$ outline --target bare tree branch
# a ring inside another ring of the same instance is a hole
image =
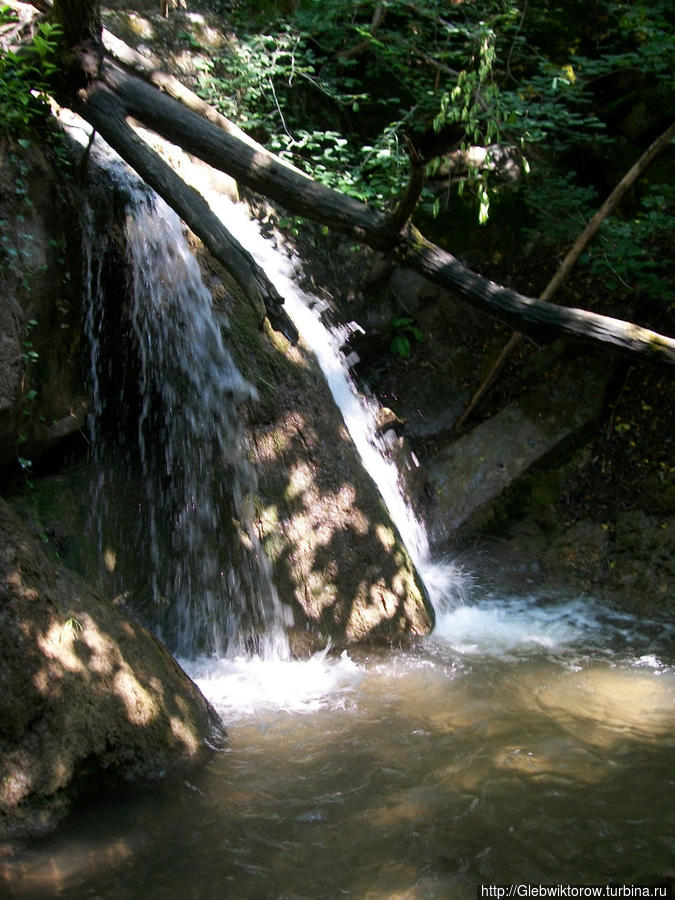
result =
[[[409,180],[407,187],[385,224],[385,228],[389,229],[395,237],[412,216],[416,207],[425,182],[425,172],[426,168],[423,156],[413,147],[412,143],[408,139],[408,153],[411,165]]]

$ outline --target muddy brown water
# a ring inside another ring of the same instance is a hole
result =
[[[269,660],[200,660],[185,664],[221,712],[229,728],[229,747],[189,780],[161,783],[113,798],[82,804],[57,832],[41,840],[14,842],[3,848],[3,891],[9,897],[184,898],[473,898],[477,883],[645,883],[673,877],[673,754],[675,671],[672,665],[672,632],[665,623],[639,621],[578,599],[543,603],[534,597],[494,598],[441,615],[436,635],[412,651],[288,662]]]

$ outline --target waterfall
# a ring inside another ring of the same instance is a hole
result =
[[[116,262],[126,272],[123,285],[111,278],[110,242],[85,240],[85,268],[89,294],[86,327],[90,348],[92,408],[90,434],[97,471],[92,495],[99,556],[110,573],[122,565],[125,585],[132,585],[134,605],[175,652],[185,656],[201,653],[234,654],[250,650],[287,656],[287,645],[282,625],[285,616],[271,579],[271,570],[249,519],[249,501],[256,488],[255,473],[245,457],[239,406],[256,397],[256,390],[240,375],[222,338],[225,316],[216,309],[176,214],[128,172],[116,166],[114,176],[127,198],[123,240],[127,258]],[[98,233],[91,209],[83,221],[85,237]],[[112,294],[122,287],[124,300]]]
[[[88,248],[87,276],[92,300],[86,321],[90,341],[93,403],[90,430],[99,468],[93,493],[99,554],[109,572],[117,565],[113,533],[120,548],[132,533],[125,573],[136,571],[133,607],[145,609],[146,619],[175,652],[185,657],[204,652],[229,656],[254,649],[265,655],[288,656],[288,645],[284,633],[290,613],[277,597],[267,561],[248,520],[247,501],[255,490],[255,474],[245,458],[238,406],[255,398],[255,389],[242,378],[221,338],[225,315],[215,309],[177,217],[97,140],[95,153],[129,197],[125,228],[127,280],[122,293],[131,300],[111,317],[110,286],[100,248]],[[298,261],[272,245],[244,208],[211,188],[209,169],[181,159],[181,175],[204,195],[214,211],[258,261],[285,300],[285,309],[315,355],[364,466],[377,487],[438,614],[457,606],[463,597],[465,578],[453,563],[432,561],[426,530],[403,495],[399,470],[376,426],[378,403],[358,390],[341,349],[349,329],[325,323],[322,311],[325,305],[299,287]],[[125,528],[110,522],[111,499],[126,481],[129,498]],[[102,398],[111,394],[118,397],[117,405]]]
[[[326,322],[322,314],[327,304],[300,288],[301,273],[298,259],[278,249],[262,234],[259,222],[250,218],[245,207],[212,190],[202,168],[184,164],[181,169],[183,176],[205,196],[210,206],[226,227],[253,256],[284,299],[284,308],[294,323],[300,335],[314,353],[365,469],[373,480],[384,501],[390,516],[424,584],[437,614],[452,610],[463,601],[467,577],[453,561],[432,559],[427,531],[407,500],[401,486],[401,473],[377,427],[377,414],[380,407],[374,398],[366,396],[359,390],[351,374],[349,362],[341,350],[350,331],[349,326],[337,326]]]

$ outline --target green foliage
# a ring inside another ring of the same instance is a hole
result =
[[[451,184],[457,182],[474,197],[479,223],[488,220],[492,198],[503,188],[488,165],[454,174],[451,153],[471,146],[510,145],[528,172],[538,145],[554,146],[559,154],[583,145],[607,141],[605,123],[594,110],[593,85],[602,76],[636,67],[658,79],[673,80],[673,38],[661,24],[667,2],[594,3],[590,12],[581,0],[529,4],[512,0],[479,0],[449,4],[444,0],[388,0],[304,0],[292,13],[282,14],[278,8],[242,3],[235,11],[236,40],[201,64],[200,90],[206,98],[256,138],[319,181],[380,208],[392,205],[408,178],[407,142],[424,149],[430,177],[449,168]],[[437,215],[450,196],[426,189],[422,199],[427,211]]]
[[[593,274],[604,278],[606,288],[620,294],[643,294],[653,301],[671,304],[675,303],[675,296],[670,275],[672,270],[672,259],[662,249],[672,242],[673,226],[673,211],[675,207],[675,184],[652,185],[642,199],[640,207],[634,216],[629,219],[614,217],[605,220],[598,236],[582,259]]]
[[[225,115],[234,120],[273,151],[305,171],[321,183],[348,193],[366,202],[384,202],[396,194],[407,176],[407,160],[394,130],[385,126],[374,145],[357,140],[347,131],[325,126],[325,121],[344,111],[354,114],[369,94],[363,90],[356,90],[357,82],[348,76],[330,77],[325,64],[311,44],[310,37],[287,23],[280,23],[275,33],[254,33],[240,32],[238,41],[221,56],[214,56],[205,64],[199,80],[201,94]]]
[[[522,191],[522,198],[530,210],[532,225],[522,231],[531,243],[548,248],[564,247],[571,244],[584,227],[599,205],[599,199],[596,191],[592,186],[576,184],[574,172],[561,173],[548,169],[540,168],[528,179]]]
[[[0,132],[12,138],[25,139],[38,136],[44,128],[44,122],[50,111],[46,98],[50,78],[57,70],[55,56],[61,31],[59,26],[44,22],[39,24],[37,30],[30,43],[19,52],[8,51],[0,55]],[[9,7],[0,7],[0,26],[16,21],[16,13]]]
[[[648,87],[665,101],[675,93],[675,35],[664,26],[672,0],[543,0],[535,4],[517,0],[477,0],[449,3],[444,0],[307,0],[285,5],[294,11],[282,14],[281,4],[240,2],[233,12],[236,37],[201,64],[200,87],[203,96],[269,148],[322,183],[380,209],[391,208],[409,179],[408,144],[421,150],[427,163],[427,183],[420,200],[421,214],[436,216],[448,207],[470,203],[480,224],[487,222],[499,193],[514,187],[500,178],[490,156],[490,147],[507,148],[522,170],[518,195],[531,221],[523,236],[527,247],[565,252],[608,193],[607,180],[594,181],[584,160],[618,157],[615,124],[632,101],[631,93]],[[672,209],[672,188],[635,189],[631,203],[605,222],[582,261],[618,297],[639,293],[664,303],[673,302],[666,271],[673,265],[668,240]],[[393,320],[390,352],[405,359],[421,336],[410,319]],[[470,164],[472,146],[488,149],[484,163]]]
[[[18,264],[29,261],[32,254],[32,246],[33,236],[28,229],[21,231],[11,231],[6,228],[6,220],[0,220],[0,226],[2,233],[0,240],[0,273],[6,273],[10,271],[25,273],[20,285],[26,292],[29,288],[29,283],[25,274],[27,266]],[[25,222],[25,217],[24,213],[28,213],[32,206],[32,202],[28,194],[28,179],[29,165],[19,154],[11,153],[9,157],[14,175],[14,197],[17,207],[24,210],[16,216],[18,223]],[[19,138],[17,142],[21,149],[27,149],[30,145],[30,141],[25,138]]]
[[[39,359],[39,354],[34,348],[32,340],[30,336],[32,331],[38,324],[36,319],[30,319],[26,325],[25,332],[25,337],[22,343],[22,357],[25,363],[36,363]]]
[[[423,339],[423,334],[419,328],[414,325],[413,319],[406,317],[394,317],[391,321],[391,329],[392,335],[390,345],[390,351],[395,355],[405,359],[409,358],[411,354],[411,340],[420,341]]]
[[[672,303],[675,297],[668,274],[672,268],[672,259],[666,248],[672,240],[673,210],[675,206],[675,184],[660,184],[647,187],[635,212],[630,216],[615,214],[605,219],[591,245],[580,260],[592,274],[603,279],[605,288],[620,296],[643,294],[655,301]],[[530,241],[540,247],[562,248],[569,247],[599,207],[599,199],[594,188],[575,184],[573,173],[557,174],[549,172],[547,176],[530,179],[523,194],[532,214],[533,225],[523,231]]]
[[[613,13],[613,19],[603,39],[605,50],[594,57],[580,53],[574,54],[574,64],[581,78],[588,82],[625,71],[640,71],[644,76],[657,79],[664,95],[670,93],[675,86],[675,33],[664,24],[672,17],[672,0],[637,0],[632,3],[614,3],[609,5]]]

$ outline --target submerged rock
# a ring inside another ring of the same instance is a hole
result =
[[[0,698],[0,836],[49,828],[64,814],[77,794],[93,787],[159,777],[206,758],[212,749],[223,746],[224,732],[217,714],[163,646],[157,640],[63,566],[51,562],[4,501],[0,500],[0,682],[3,688]]]

